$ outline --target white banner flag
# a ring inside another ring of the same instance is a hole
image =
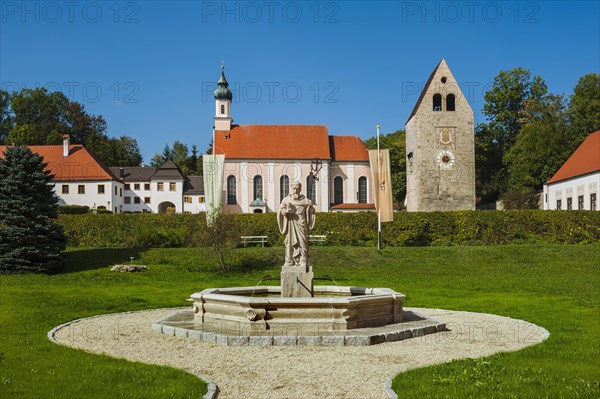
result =
[[[212,154],[210,155],[203,155],[203,175],[206,204],[206,212],[207,224],[211,225],[215,215],[220,211],[222,200],[222,195],[224,175],[224,165],[225,155],[221,154]]]
[[[369,150],[369,159],[373,186],[373,190],[375,194],[375,205],[380,217],[381,222],[388,222],[393,221],[393,202],[389,150],[387,149],[383,149],[379,151],[379,157],[377,150]]]

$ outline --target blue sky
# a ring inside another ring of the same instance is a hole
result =
[[[325,124],[333,135],[357,135],[364,139],[373,136],[378,123],[384,133],[403,128],[424,83],[441,58],[445,58],[474,110],[476,122],[482,122],[483,94],[499,71],[521,66],[544,78],[551,92],[570,95],[578,79],[589,72],[600,73],[600,2],[535,1],[377,2],[252,1],[248,2],[195,1],[181,2],[138,1],[111,1],[39,2],[1,1],[0,6],[0,81],[2,89],[11,91],[20,88],[42,86],[63,91],[70,99],[84,103],[88,112],[105,116],[111,136],[129,135],[137,139],[145,161],[175,140],[206,150],[212,135],[214,104],[212,94],[219,76],[221,60],[225,60],[225,72],[234,96],[232,111],[235,124]]]

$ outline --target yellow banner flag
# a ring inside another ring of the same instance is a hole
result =
[[[379,158],[377,150],[369,150],[369,160],[370,164],[373,188],[373,192],[375,193],[375,204],[376,208],[379,213],[381,222],[388,222],[393,221],[393,202],[389,150],[387,149],[383,149],[379,151]]]

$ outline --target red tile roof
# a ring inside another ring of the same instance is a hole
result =
[[[571,156],[556,173],[546,184],[553,183],[593,172],[600,171],[600,131],[596,131],[588,136],[584,142],[579,146]]]
[[[328,131],[326,126],[312,125],[233,125],[231,132],[215,131],[215,153],[224,155],[229,159],[311,159],[315,158],[330,159]]]
[[[329,136],[331,152],[331,157],[333,161],[369,161],[368,151],[366,146],[358,136]]]
[[[50,145],[48,146],[28,146],[31,151],[38,154],[43,157],[44,161],[48,163],[47,169],[55,176],[53,180],[58,181],[77,181],[118,180],[110,170],[99,160],[92,155],[81,145],[71,145],[68,158],[63,156],[63,145]],[[3,156],[7,146],[0,146],[0,156]]]

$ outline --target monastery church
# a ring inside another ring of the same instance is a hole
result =
[[[232,105],[233,93],[229,90],[223,67],[214,94],[215,104],[213,152],[225,156],[222,201],[224,211],[234,213],[256,213],[276,211],[282,199],[289,194],[290,182],[299,181],[303,184],[302,192],[314,203],[318,212],[374,211],[374,191],[369,162],[368,149],[358,136],[330,135],[326,125],[255,125],[234,123]],[[406,124],[407,172],[407,192],[406,205],[408,211],[465,210],[475,209],[475,186],[473,112],[443,58],[431,74]],[[158,213],[198,213],[206,210],[203,176],[185,176],[174,162],[169,161],[159,167],[107,167],[81,145],[71,145],[68,134],[63,136],[63,145],[31,146],[32,150],[43,156],[48,168],[54,176],[55,190],[61,205],[82,205],[94,209],[107,209],[115,213],[139,212]],[[0,157],[7,147],[0,146]]]

